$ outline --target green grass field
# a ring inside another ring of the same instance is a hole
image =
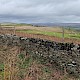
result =
[[[62,37],[62,33],[61,32],[57,32],[45,31],[33,30],[30,29],[26,30],[16,30],[19,32],[29,33],[34,34],[40,34],[44,35],[53,36],[60,37],[61,38]],[[64,37],[67,38],[71,38],[80,39],[80,33],[76,32],[74,33],[64,33]]]

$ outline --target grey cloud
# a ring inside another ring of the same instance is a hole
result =
[[[0,0],[0,21],[3,22],[7,22],[5,21],[10,22],[8,21],[15,22],[31,22],[29,23],[34,22],[80,22],[80,12],[79,7],[80,9],[80,0]]]

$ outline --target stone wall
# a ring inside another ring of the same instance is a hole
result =
[[[26,52],[26,55],[29,54],[33,55],[31,56],[38,59],[44,64],[49,63],[53,66],[55,65],[57,68],[64,71],[65,68],[66,72],[72,75],[75,75],[76,77],[80,77],[80,44],[76,44],[70,43],[72,44],[68,43],[59,43],[45,40],[39,39],[29,38],[19,37],[15,35],[0,35],[0,45],[14,46],[18,46],[20,47],[20,51],[23,50],[27,51]]]

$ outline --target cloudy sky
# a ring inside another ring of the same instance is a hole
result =
[[[0,22],[17,22],[24,23],[22,22],[27,23],[45,23],[47,22],[56,23],[54,22],[59,23],[79,23],[80,21],[80,0],[0,0]]]

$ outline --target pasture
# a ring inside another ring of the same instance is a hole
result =
[[[38,38],[50,40],[59,42],[63,41],[64,38],[64,42],[68,42],[72,43],[70,42],[76,43],[80,43],[80,32],[75,30],[76,29],[71,29],[67,27],[68,28],[58,27],[59,26],[53,27],[43,27],[45,26],[41,27],[43,26],[39,27],[41,26],[38,27],[30,25],[25,25],[27,26],[23,25],[16,25],[10,26],[11,25],[7,26],[2,26],[3,29],[0,31],[4,33],[2,34],[15,34],[19,36],[27,37]],[[11,29],[8,28],[12,27],[11,28]],[[4,29],[7,28],[9,29]],[[13,32],[12,30],[13,28]]]

